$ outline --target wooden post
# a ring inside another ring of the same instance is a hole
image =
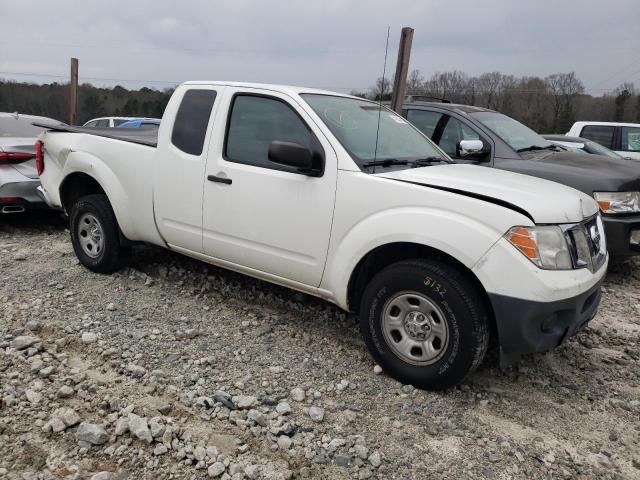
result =
[[[70,80],[69,103],[69,125],[75,125],[77,120],[77,109],[78,87],[78,58],[71,58],[71,73]]]
[[[401,33],[399,48],[393,88],[392,94],[391,107],[396,113],[401,114],[405,91],[413,35],[414,29],[409,27],[403,27]]]

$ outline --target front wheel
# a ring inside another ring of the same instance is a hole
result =
[[[111,273],[122,267],[128,258],[129,250],[121,245],[118,224],[114,213],[106,195],[97,194],[83,197],[74,204],[71,211],[70,222],[71,239],[75,253],[82,264],[90,270],[100,273]]]
[[[393,264],[383,269],[375,275],[365,289],[360,308],[360,325],[365,340],[374,358],[389,375],[404,383],[431,390],[446,389],[459,383],[481,363],[487,348],[489,337],[487,313],[484,301],[477,288],[459,269],[442,262],[427,260],[408,260]]]

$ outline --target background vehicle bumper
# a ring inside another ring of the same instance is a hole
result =
[[[602,215],[604,224],[608,250],[611,256],[618,257],[627,257],[636,255],[640,255],[640,216],[636,215],[618,217]],[[631,235],[633,232],[637,232],[633,239]]]
[[[0,185],[0,213],[17,213],[23,209],[39,209],[48,208],[47,205],[39,194],[37,189],[40,185],[39,180],[30,179],[26,179],[21,181],[4,183]]]

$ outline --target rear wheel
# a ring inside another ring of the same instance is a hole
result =
[[[410,260],[396,263],[385,268],[375,275],[365,289],[360,308],[360,323],[364,338],[374,358],[388,374],[400,381],[421,388],[435,390],[446,389],[459,383],[481,363],[487,348],[489,337],[487,313],[483,299],[475,285],[458,269],[445,263],[427,260]]]
[[[75,253],[82,264],[90,270],[100,273],[110,273],[119,269],[125,264],[130,252],[129,248],[123,247],[120,242],[120,236],[117,221],[106,195],[99,194],[84,196],[74,204],[71,211],[70,222],[71,239]]]

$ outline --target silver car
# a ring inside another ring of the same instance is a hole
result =
[[[36,167],[36,150],[35,143],[39,134],[45,129],[31,124],[35,122],[56,126],[65,125],[59,121],[44,117],[0,112],[0,214],[21,213],[28,209],[48,208],[36,190],[40,183]]]

